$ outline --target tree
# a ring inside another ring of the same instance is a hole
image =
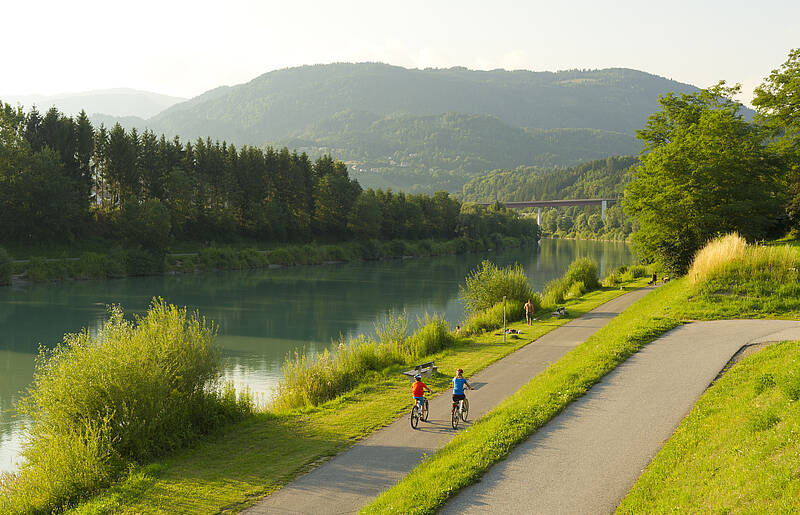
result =
[[[716,234],[737,231],[750,240],[764,237],[778,216],[780,203],[774,194],[777,162],[765,146],[767,134],[762,128],[743,119],[739,112],[740,105],[729,98],[740,90],[738,86],[730,88],[722,83],[694,94],[668,95],[660,98],[661,110],[651,115],[646,125],[636,135],[645,142],[640,165],[626,191],[624,207],[627,214],[637,219],[642,228],[633,236],[634,248],[642,259],[659,263],[671,273],[682,273],[686,271],[695,252]]]
[[[380,236],[382,216],[381,204],[374,191],[370,189],[365,192],[362,192],[354,204],[348,220],[347,226],[349,231],[359,239],[365,240],[378,238]]]
[[[791,196],[787,211],[794,218],[796,226],[800,224],[800,48],[791,51],[787,60],[780,68],[773,71],[763,84],[756,88],[753,103],[758,113],[758,121],[773,130],[774,139],[771,143],[772,148],[782,157],[787,171],[786,177],[788,189]]]
[[[348,218],[353,205],[361,192],[361,188],[357,182],[349,178],[346,165],[340,161],[332,161],[328,156],[316,161],[315,170],[319,177],[313,192],[314,206],[313,226],[317,234],[342,238],[346,234]]]

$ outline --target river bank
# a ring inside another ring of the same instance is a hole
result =
[[[336,244],[307,243],[263,249],[255,247],[213,246],[194,249],[190,246],[178,252],[158,252],[117,247],[107,252],[87,251],[76,256],[48,257],[37,256],[26,260],[14,259],[10,286],[23,286],[27,284],[73,280],[107,279],[153,275],[206,272],[210,271],[267,269],[286,266],[335,264],[356,261],[429,257],[517,248],[537,243],[538,237],[504,237],[497,235],[492,238],[478,240],[461,237],[448,240],[375,240],[353,241]]]
[[[464,320],[464,307],[457,294],[466,275],[488,258],[499,266],[522,264],[534,289],[541,291],[550,280],[563,275],[572,260],[587,256],[599,263],[602,276],[633,261],[629,247],[621,244],[544,240],[540,244],[507,250],[425,258],[360,261],[326,266],[300,266],[271,269],[171,274],[158,276],[32,284],[22,288],[0,288],[0,365],[4,371],[0,385],[0,470],[15,470],[15,458],[22,440],[21,421],[10,412],[20,392],[30,384],[39,347],[52,348],[67,332],[98,331],[107,316],[107,305],[118,304],[129,314],[142,314],[155,295],[171,303],[196,310],[219,325],[218,341],[225,358],[224,379],[235,382],[237,389],[249,388],[262,402],[269,400],[281,375],[281,366],[287,354],[303,349],[310,354],[337,347],[340,335],[347,340],[360,334],[374,334],[374,324],[389,313],[406,313],[413,329],[418,317],[438,313],[453,327]]]
[[[76,513],[92,513],[100,509],[122,513],[156,512],[167,513],[179,509],[186,513],[202,513],[212,511],[235,511],[272,491],[405,413],[409,407],[408,384],[399,367],[391,367],[381,372],[369,376],[355,389],[321,405],[282,412],[258,414],[254,419],[232,427],[221,434],[180,455],[137,470],[106,493],[80,507]],[[519,322],[511,325],[524,333],[524,337],[512,336],[506,339],[492,331],[461,340],[455,345],[425,359],[435,360],[441,373],[429,383],[435,391],[446,391],[450,374],[457,368],[464,368],[471,375],[555,328],[609,300],[623,294],[626,290],[615,287],[602,289],[566,303],[570,317],[557,318],[543,312],[532,329]]]

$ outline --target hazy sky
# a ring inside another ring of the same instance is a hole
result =
[[[583,68],[628,67],[704,87],[723,79],[741,83],[748,92],[785,60],[790,49],[800,46],[800,0],[671,1],[667,2],[574,0],[415,1],[383,2],[379,0],[185,1],[168,0],[127,2],[74,0],[45,1],[5,1],[0,9],[3,20],[0,39],[3,50],[0,94],[47,94],[125,86],[188,98],[215,87],[245,82],[267,71],[305,64],[340,62],[380,61],[407,67],[449,67],[527,69],[538,71]]]

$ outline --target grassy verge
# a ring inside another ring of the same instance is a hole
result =
[[[477,481],[492,464],[507,456],[514,446],[525,439],[625,359],[669,329],[687,320],[706,320],[726,318],[800,318],[799,288],[800,250],[788,247],[748,247],[738,236],[732,235],[713,242],[700,253],[687,277],[665,285],[624,312],[586,342],[575,349],[415,469],[400,482],[363,510],[367,513],[432,513],[460,489]],[[751,427],[759,427],[775,422],[775,417],[768,411],[755,414]],[[668,503],[650,509],[630,510],[643,513],[673,511]],[[782,371],[794,377],[797,373],[797,366],[790,365]],[[759,507],[755,512],[770,512]],[[800,397],[800,380],[796,388]]]
[[[379,372],[370,372],[357,388],[323,404],[275,414],[266,413],[232,426],[197,446],[172,457],[132,471],[127,479],[116,484],[106,492],[76,508],[74,513],[188,513],[235,512],[278,488],[326,457],[336,454],[377,429],[391,422],[410,408],[408,382],[400,374],[401,366],[393,366]],[[470,375],[566,322],[567,318],[547,318],[528,329],[523,322],[510,325],[524,332],[522,337],[509,336],[505,345],[502,336],[491,333],[461,339],[454,345],[432,356],[443,374],[428,383],[437,391],[447,390],[450,374],[460,366]],[[579,316],[625,292],[619,288],[605,288],[568,302],[570,316]]]
[[[432,513],[460,489],[476,482],[491,465],[503,458],[518,444],[560,412],[571,402],[582,395],[605,375],[643,346],[668,330],[680,324],[678,320],[660,315],[664,303],[681,291],[681,283],[672,283],[646,296],[613,320],[583,344],[577,347],[530,382],[416,468],[399,483],[379,497],[375,502],[364,509],[363,513]]]
[[[797,401],[800,392],[800,342],[786,342],[768,347],[734,366],[704,394],[673,436],[657,455],[619,507],[617,513],[795,513],[800,509],[800,482],[797,477],[800,466],[800,412]]]

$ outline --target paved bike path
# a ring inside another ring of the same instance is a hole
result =
[[[723,367],[742,346],[753,343],[800,340],[800,321],[734,320],[692,323],[677,328],[651,343],[614,370],[588,392],[514,450],[508,458],[492,467],[483,477],[481,482],[462,491],[448,503],[440,513],[512,513],[581,514],[612,513],[644,469]]]
[[[417,431],[410,428],[408,416],[404,416],[267,497],[243,513],[251,514],[339,514],[356,512],[405,476],[427,455],[431,454],[449,442],[467,423],[454,430],[450,426],[450,396],[446,392],[430,400],[430,417],[428,422],[421,422]],[[634,302],[648,293],[652,288],[644,288],[623,295],[604,304],[592,311],[561,326],[469,378],[471,384],[478,388],[468,394],[470,401],[470,420],[476,419],[489,411],[577,345],[581,343]]]

